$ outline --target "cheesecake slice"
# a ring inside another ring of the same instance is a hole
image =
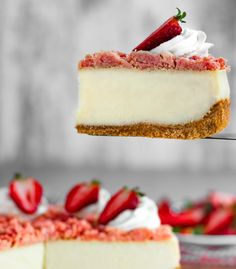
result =
[[[44,236],[41,230],[37,228],[33,225],[31,220],[23,220],[20,215],[9,215],[0,213],[0,269],[44,269],[44,257],[45,253],[44,240]],[[8,207],[8,202],[1,200],[0,209],[1,209],[3,203],[5,207]]]
[[[177,239],[174,236],[165,240],[136,242],[131,240],[127,242],[104,242],[96,240],[86,242],[82,242],[79,240],[62,240],[46,243],[46,259],[47,269],[65,269],[63,268],[72,269],[77,268],[78,264],[81,268],[88,269],[92,268],[107,269],[123,269],[132,268],[141,269],[145,268],[150,269],[175,269],[179,268],[179,255]]]
[[[72,269],[77,268],[78,263],[81,268],[88,269],[92,268],[105,269],[123,269],[132,268],[141,269],[145,268],[150,269],[174,269],[179,268],[180,258],[178,242],[176,238],[173,234],[170,227],[161,225],[156,204],[137,189],[131,189],[123,187],[111,197],[95,222],[91,223],[71,217],[65,218],[61,226],[61,221],[60,214],[56,222],[54,216],[52,226],[55,226],[54,230],[56,235],[57,240],[46,242],[46,259],[47,269]],[[80,192],[73,196],[69,195],[70,199],[70,204],[75,204],[85,195]]]
[[[79,133],[84,133],[92,135],[137,136],[183,139],[195,139],[210,136],[223,130],[228,125],[230,114],[230,91],[227,76],[228,65],[223,58],[216,58],[209,55],[209,49],[214,45],[205,41],[207,37],[204,32],[181,27],[187,14],[178,9],[177,15],[170,18],[129,53],[124,53],[112,51],[94,53],[86,56],[78,65],[79,75],[79,101],[77,113],[76,127]]]
[[[191,139],[207,137],[219,132],[228,125],[230,113],[230,91],[227,76],[227,66],[223,58],[203,57],[193,57],[189,58],[177,57],[170,53],[156,54],[148,52],[134,52],[127,54],[116,52],[102,52],[89,55],[79,63],[79,102],[76,125],[78,132],[93,135],[138,136],[185,139]]]

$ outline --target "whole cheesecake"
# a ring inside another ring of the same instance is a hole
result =
[[[31,178],[20,182],[14,180],[10,187],[9,194],[5,191],[0,193],[0,268],[5,269],[71,269],[80,268],[89,269],[93,268],[102,269],[125,269],[129,268],[144,269],[178,269],[180,264],[180,257],[178,241],[169,226],[161,225],[156,204],[146,196],[142,194],[136,189],[122,188],[110,198],[109,193],[96,181],[79,183],[71,189],[67,196],[64,205],[49,205],[42,210],[38,210],[42,203],[35,202],[42,194],[38,183]]]
[[[87,55],[78,65],[79,75],[79,103],[77,113],[76,127],[79,133],[84,133],[92,135],[137,136],[184,139],[195,139],[210,136],[223,130],[228,125],[230,114],[230,90],[227,75],[229,68],[224,58],[217,58],[208,55],[208,51],[212,44],[206,42],[206,36],[204,32],[187,29],[182,29],[178,23],[184,14],[171,18],[138,46],[130,53],[125,53],[114,51],[106,51]],[[172,24],[180,29],[176,33]],[[167,40],[162,38],[173,32]]]
[[[81,268],[88,269],[95,267],[101,269],[111,269],[142,268],[173,269],[179,268],[179,249],[176,237],[173,235],[169,226],[161,226],[154,231],[147,229],[138,229],[127,232],[122,231],[116,228],[94,228],[88,221],[79,219],[78,217],[61,214],[50,213],[46,216],[42,216],[33,222],[20,220],[16,217],[9,217],[4,220],[12,234],[6,231],[0,235],[0,268],[9,269],[71,269],[78,268],[78,263]],[[0,222],[0,229],[4,224]],[[0,219],[3,222],[3,218],[1,215]]]

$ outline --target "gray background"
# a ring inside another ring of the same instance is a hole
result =
[[[51,0],[1,0],[0,19],[0,185],[5,185],[15,170],[29,175],[33,175],[45,182],[46,192],[53,198],[61,197],[74,182],[99,176],[112,191],[123,184],[139,185],[154,198],[170,193],[174,199],[190,196],[198,196],[210,189],[216,188],[236,192],[235,174],[236,170],[236,142],[227,142],[202,140],[194,141],[178,141],[138,138],[94,137],[78,135],[74,129],[75,111],[77,103],[77,80],[76,63],[87,53],[102,50],[119,50],[128,52],[166,19],[176,12],[175,7],[177,6],[187,11],[187,26],[205,31],[208,35],[208,41],[215,44],[211,54],[225,57],[229,60],[232,70],[229,76],[232,93],[232,118],[230,126],[225,132],[236,132],[235,101],[235,67],[236,21],[235,16],[236,0],[164,0],[69,0],[65,1]]]

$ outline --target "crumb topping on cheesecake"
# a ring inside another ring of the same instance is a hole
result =
[[[216,58],[212,56],[205,57],[197,56],[193,56],[189,58],[183,57],[178,57],[173,54],[169,53],[155,54],[150,52],[144,51],[135,51],[127,54],[122,52],[110,51],[104,52],[103,51],[92,54],[88,54],[85,58],[81,60],[78,66],[79,69],[90,68],[110,68],[114,67],[121,68],[133,68],[143,70],[143,69],[160,70],[181,70],[204,71],[229,70],[230,68],[224,58]]]
[[[108,242],[125,241],[153,241],[166,240],[172,238],[172,232],[170,226],[161,226],[155,230],[151,230],[146,228],[135,229],[130,231],[126,231],[111,227],[102,225],[98,225],[94,222],[92,223],[84,219],[80,219],[76,217],[69,214],[63,212],[49,211],[48,213],[38,218],[34,221],[33,226],[37,229],[41,230],[45,236],[45,240],[57,240],[62,239],[66,240],[73,239],[77,239],[87,241],[95,240]]]
[[[24,221],[14,216],[0,216],[0,250],[3,250],[14,247],[27,245],[36,243],[41,242],[45,239],[44,238],[42,231],[36,227],[29,221]]]
[[[58,211],[58,209],[51,209],[46,213],[32,220],[22,220],[15,216],[0,216],[0,251],[19,246],[24,246],[36,243],[54,240],[76,240],[89,241],[96,240],[106,242],[127,242],[132,241],[136,242],[151,241],[169,240],[173,235],[170,226],[160,226],[157,230],[141,229],[136,229],[129,231],[124,231],[119,229],[106,226],[98,225],[95,222],[91,223],[84,219],[80,219],[67,213]]]

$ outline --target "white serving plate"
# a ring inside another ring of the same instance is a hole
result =
[[[197,245],[212,246],[231,246],[235,245],[236,247],[236,235],[190,235],[176,234],[178,238],[181,243],[185,243]]]

